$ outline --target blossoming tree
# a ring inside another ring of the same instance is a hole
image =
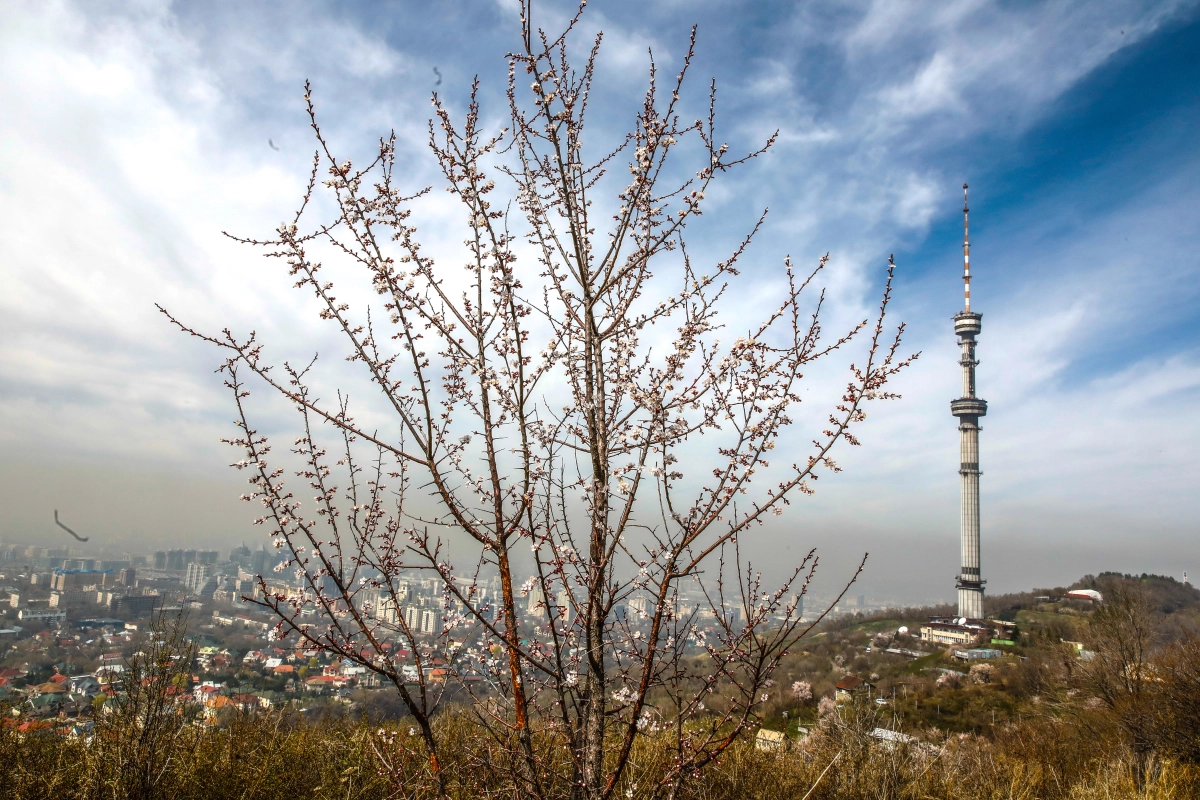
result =
[[[406,193],[395,167],[395,138],[383,139],[373,162],[357,167],[335,156],[305,92],[318,150],[301,208],[270,240],[244,240],[285,261],[297,288],[314,294],[322,318],[337,328],[395,426],[391,436],[357,420],[343,394],[330,403],[313,389],[313,366],[271,365],[257,336],[211,335],[171,320],[229,353],[222,369],[238,411],[238,468],[251,473],[249,500],[260,501],[293,588],[260,578],[258,601],[278,615],[280,629],[370,670],[395,687],[413,719],[434,791],[449,792],[434,713],[449,699],[466,704],[479,722],[486,763],[521,796],[602,799],[625,793],[630,756],[643,736],[670,742],[651,796],[671,796],[754,724],[761,691],[784,654],[806,630],[795,611],[818,563],[811,552],[780,586],[769,588],[741,555],[738,542],[806,492],[822,472],[839,471],[830,454],[837,443],[852,444],[867,401],[891,397],[884,387],[910,360],[896,355],[902,329],[885,329],[892,266],[876,316],[829,340],[820,327],[823,294],[810,288],[825,259],[801,276],[785,261],[778,303],[742,335],[722,343],[718,310],[763,219],[723,258],[701,257],[688,249],[688,230],[701,221],[710,185],[773,144],[735,158],[717,136],[714,83],[705,120],[685,121],[680,96],[696,39],[665,93],[655,64],[630,133],[597,155],[584,145],[585,118],[600,38],[577,70],[567,56],[578,13],[557,37],[534,28],[527,3],[522,6],[523,45],[509,59],[507,127],[487,132],[474,85],[462,120],[435,95],[428,147],[464,217],[466,271],[445,268],[423,250],[410,213],[429,190]],[[863,352],[805,460],[780,464],[769,457],[790,424],[806,369],[863,336]],[[300,426],[289,456],[278,459],[250,419],[250,377],[293,404]],[[340,299],[313,251],[320,246],[359,270],[379,301],[359,309]],[[415,573],[437,581],[443,603],[439,626],[423,632],[405,612],[405,579]],[[307,222],[320,185],[336,204],[332,220]],[[291,471],[316,494],[301,502],[286,480]],[[682,178],[673,165],[689,157],[699,159]]]

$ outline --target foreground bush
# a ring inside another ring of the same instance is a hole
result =
[[[810,800],[885,800],[889,798],[944,798],[948,800],[1134,798],[1173,800],[1200,796],[1200,770],[1167,760],[1155,761],[1140,789],[1136,758],[1117,737],[1096,733],[1085,726],[1046,719],[1009,727],[992,740],[970,737],[893,746],[874,740],[852,725],[830,725],[784,751],[763,753],[748,742],[739,743],[699,781],[688,782],[675,798],[703,800],[803,797],[811,790]],[[422,798],[435,796],[419,738],[404,723],[383,727],[351,722],[310,725],[282,715],[241,716],[222,729],[187,725],[157,758],[165,767],[158,782],[121,787],[104,778],[112,773],[105,765],[120,743],[43,734],[20,735],[12,725],[0,732],[0,797],[26,800],[133,797],[190,798]],[[512,797],[496,780],[504,766],[491,763],[490,744],[466,715],[445,714],[436,721],[445,742],[450,795],[457,798]],[[652,798],[672,796],[659,788],[662,776],[641,765],[663,764],[665,753],[650,752],[667,742],[666,737],[647,736],[633,759],[635,767],[614,794],[618,797]],[[546,797],[569,796],[569,770],[547,763]]]

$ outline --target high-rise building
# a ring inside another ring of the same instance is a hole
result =
[[[980,569],[979,440],[979,420],[987,411],[987,401],[976,397],[976,338],[980,333],[982,315],[971,311],[967,185],[964,185],[964,310],[954,316],[954,327],[960,348],[963,385],[961,398],[951,401],[951,414],[959,419],[961,492],[960,515],[960,572],[957,579],[958,615],[969,619],[983,619],[984,583]]]
[[[547,612],[545,598],[540,582],[533,578],[532,587],[527,596],[527,612],[531,617],[538,618],[546,618]]]
[[[404,621],[407,628],[414,633],[419,632],[422,608],[412,605],[405,608],[404,613]]]
[[[52,573],[50,586],[53,591],[71,591],[76,590],[82,587],[87,574],[83,573],[78,570],[56,570]]]
[[[140,616],[151,613],[157,608],[161,606],[162,598],[156,595],[133,595],[119,598],[113,611],[127,614],[131,616]]]
[[[57,608],[61,609],[79,607],[86,605],[94,596],[93,594],[82,590],[72,590],[68,591],[52,591],[49,600],[48,604],[50,608]]]
[[[68,591],[91,587],[109,586],[113,585],[116,579],[114,575],[108,571],[73,569],[56,569],[51,575],[50,580],[51,590]]]
[[[729,626],[736,629],[742,624],[742,609],[735,606],[723,606],[722,610]]]
[[[390,595],[385,595],[379,599],[375,606],[375,618],[387,624],[394,625],[398,623],[399,608]]]
[[[567,590],[564,588],[557,593],[556,604],[558,608],[559,621],[563,624],[569,624],[571,617],[571,611],[570,596]]]
[[[260,575],[265,571],[268,558],[268,553],[265,548],[260,546],[259,550],[253,552],[250,557],[250,569],[253,574]]]
[[[211,568],[208,564],[193,563],[187,565],[184,583],[185,587],[190,591],[197,594],[205,587],[211,575]]]

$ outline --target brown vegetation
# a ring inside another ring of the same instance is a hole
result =
[[[992,738],[967,735],[935,738],[917,745],[886,745],[870,738],[864,725],[829,725],[789,751],[761,752],[746,742],[737,743],[701,782],[691,783],[675,796],[699,800],[801,798],[815,786],[809,800],[886,800],[890,798],[943,798],[947,800],[1135,798],[1174,800],[1196,797],[1200,784],[1197,768],[1175,760],[1157,760],[1139,789],[1135,756],[1115,736],[1098,736],[1081,725],[1044,718],[1004,727]],[[0,796],[14,800],[138,798],[275,800],[282,797],[331,798],[436,797],[419,740],[405,724],[380,727],[352,721],[309,726],[279,715],[238,716],[220,731],[186,726],[171,747],[169,767],[146,794],[118,795],[95,777],[106,752],[92,743],[49,735],[20,737],[8,726],[0,734]],[[482,743],[469,716],[448,712],[435,720],[453,798],[513,797],[493,780],[494,772],[479,762],[494,752]],[[660,798],[661,767],[670,747],[670,737],[652,734],[639,741],[619,797]],[[566,797],[571,787],[561,783],[546,788],[550,797]]]

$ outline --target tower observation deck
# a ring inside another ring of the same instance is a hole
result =
[[[961,397],[951,401],[951,414],[959,419],[960,441],[960,467],[961,489],[960,528],[961,566],[957,579],[958,615],[970,619],[983,619],[983,610],[984,582],[980,570],[979,441],[979,420],[987,411],[987,401],[976,397],[975,369],[979,362],[975,359],[976,337],[980,334],[982,315],[971,311],[967,185],[964,183],[964,310],[954,316],[954,328],[960,348],[963,384]]]

